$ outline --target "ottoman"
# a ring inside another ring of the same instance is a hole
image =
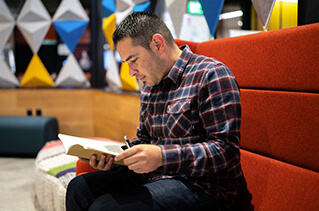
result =
[[[51,141],[46,143],[44,147],[40,150],[36,158],[35,162],[35,181],[36,203],[36,207],[41,211],[65,211],[65,201],[66,189],[68,184],[75,176],[98,170],[93,168],[88,164],[84,163],[76,157],[65,154],[65,151],[61,141],[57,140],[55,141]],[[100,141],[109,142],[122,143],[105,138],[93,137],[95,138],[89,137],[89,138]]]
[[[58,120],[54,117],[32,116],[0,116],[0,132],[1,136],[0,145],[0,155],[17,156],[28,156],[35,157],[39,151],[44,145],[48,141],[57,139],[58,130]]]
[[[73,177],[75,177],[75,173],[76,163],[78,159],[77,157],[66,155],[61,141],[58,140],[56,141],[47,142],[43,148],[39,152],[36,158],[35,162],[35,183],[36,205],[39,211],[61,211],[65,210],[65,199],[66,189],[68,184]]]

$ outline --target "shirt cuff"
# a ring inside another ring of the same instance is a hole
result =
[[[175,174],[179,172],[181,168],[182,158],[182,150],[180,145],[158,145],[160,146],[162,150],[163,164],[162,174],[167,174],[171,175]]]

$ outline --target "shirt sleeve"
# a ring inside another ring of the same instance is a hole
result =
[[[151,137],[145,125],[145,116],[149,115],[145,112],[147,112],[147,105],[148,104],[144,103],[144,99],[145,99],[149,88],[144,85],[141,91],[141,95],[140,116],[140,120],[139,125],[136,132],[137,138],[133,139],[132,141],[132,145],[145,144],[150,144],[151,142]],[[147,101],[146,99],[145,101]]]
[[[206,139],[198,143],[182,145],[161,145],[163,158],[163,163],[162,174],[177,174],[189,176],[207,176],[219,172],[239,163],[240,151],[239,153],[240,135],[241,108],[239,87],[234,77],[230,71],[225,65],[219,63],[214,65],[208,66],[209,70],[204,74],[199,88],[198,103],[199,116]]]

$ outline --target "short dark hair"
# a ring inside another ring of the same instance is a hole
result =
[[[125,18],[118,26],[113,34],[112,38],[115,45],[116,46],[118,42],[125,38],[131,38],[133,42],[133,45],[140,45],[150,51],[150,43],[154,34],[158,34],[162,35],[164,39],[170,46],[174,45],[175,41],[170,31],[162,19],[161,19],[156,15],[152,13],[144,12],[134,12]]]

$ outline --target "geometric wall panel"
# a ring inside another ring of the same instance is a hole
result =
[[[115,14],[113,14],[105,18],[103,18],[102,23],[102,27],[106,40],[108,43],[110,47],[110,50],[113,50],[113,44],[112,35],[115,30],[116,24],[115,18]]]
[[[0,0],[0,40],[0,52],[2,51],[8,38],[12,32],[13,29],[15,24],[14,18],[6,5],[3,0]]]
[[[121,12],[128,9],[133,2],[128,2],[124,0],[116,0],[116,11],[120,11]],[[109,0],[102,0],[106,2]]]
[[[261,0],[263,1],[256,0],[252,0],[252,3],[261,22],[263,26],[264,30],[267,30],[268,22],[269,24],[270,17],[272,13],[275,2],[275,0]]]
[[[114,13],[115,13],[116,9],[116,7],[115,0],[102,0],[102,6],[103,18],[107,17]]]
[[[37,54],[34,54],[22,79],[20,85],[24,87],[50,87],[54,86],[54,83],[51,78],[45,67]]]
[[[6,63],[1,59],[0,60],[0,88],[14,88],[19,86],[19,82],[12,72],[8,67]]]
[[[41,45],[43,40],[49,29],[51,24],[51,18],[49,14],[44,6],[40,0],[27,0],[24,5],[18,17],[17,21],[17,25],[35,55],[37,53]]]
[[[112,89],[115,90],[117,90],[123,87],[122,86],[120,75],[119,72],[118,64],[115,59],[114,52],[111,51],[110,61],[110,65],[106,73],[106,81],[108,82],[108,86]]]
[[[145,1],[145,2],[135,5],[133,9],[133,12],[150,12],[150,3],[151,5],[150,1]]]
[[[53,24],[58,34],[62,40],[68,47],[71,52],[73,52],[79,40],[87,26],[89,22],[89,18],[79,0],[62,0],[55,13],[53,17]]]
[[[131,0],[117,0],[116,3],[117,6],[116,11],[116,23],[117,25],[127,16],[133,12],[134,4],[135,3]]]
[[[86,88],[90,87],[90,83],[83,72],[82,68],[81,68],[73,54],[70,54],[67,59],[66,62],[60,71],[60,72],[55,82],[55,86],[58,87],[65,87],[82,88]]]
[[[121,66],[120,75],[121,80],[122,84],[122,89],[127,90],[139,90],[139,87],[137,82],[136,77],[131,77],[129,74],[129,66],[127,62],[122,62]]]
[[[62,0],[62,1],[58,7],[53,17],[53,21],[72,21],[70,20],[77,21],[89,21],[89,18],[86,13],[79,0]]]
[[[62,41],[66,44],[70,51],[71,52],[73,52],[79,40],[86,28],[89,22],[90,21],[54,21],[53,24],[58,34]]]
[[[146,11],[144,12],[150,11],[150,1],[144,0],[116,0],[116,24],[119,24],[125,17],[134,12],[141,11]]]
[[[186,11],[186,8],[187,0],[165,0],[165,3],[168,11],[171,17],[175,31],[177,38],[179,38],[180,30],[181,32],[181,27],[185,11]]]
[[[211,36],[214,37],[214,36],[219,19],[219,16],[222,10],[224,4],[224,0],[213,0],[215,1],[207,0],[199,0],[200,4],[201,2],[203,12],[210,31]]]
[[[134,5],[142,4],[142,3],[146,1],[147,0],[133,0]]]

